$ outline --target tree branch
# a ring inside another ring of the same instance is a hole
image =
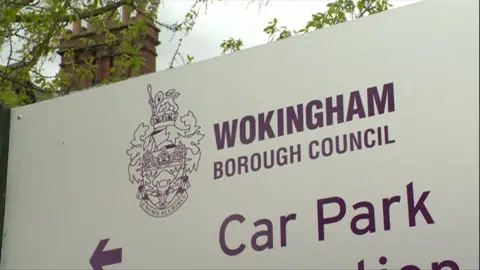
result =
[[[26,89],[37,91],[37,92],[46,94],[49,92],[33,84],[30,84],[30,85],[24,82],[19,81],[17,77],[13,75],[13,76],[8,74],[8,73],[0,69],[0,81],[4,80],[8,81],[13,84],[16,84],[22,86]]]
[[[367,11],[373,6],[374,2],[373,1],[366,7],[364,7],[364,10],[357,16],[355,17],[358,19],[364,16]]]
[[[76,10],[75,13],[77,14],[71,14],[62,16],[55,21],[59,22],[70,22],[72,17],[77,20],[87,19],[93,17],[98,16],[117,9],[123,6],[129,6],[134,7],[133,0],[120,0],[105,6],[90,10]],[[16,15],[14,23],[26,23],[33,22],[30,17],[38,17],[38,14],[32,13],[27,13],[22,15]],[[36,18],[36,20],[45,20],[51,18],[50,16],[42,16],[45,18]],[[4,19],[0,20],[0,24],[7,23]]]
[[[174,67],[174,63],[177,55],[179,55],[179,51],[182,44],[182,39],[180,39],[175,52],[171,60],[169,65],[169,69],[172,69]]]

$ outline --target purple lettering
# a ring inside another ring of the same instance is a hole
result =
[[[265,230],[261,230],[254,233],[251,239],[251,244],[252,248],[256,251],[262,251],[268,249],[272,249],[273,247],[273,226],[272,222],[268,219],[261,219],[254,222],[254,226],[257,227],[263,225],[267,226]],[[266,242],[263,244],[258,244],[258,239],[261,237],[266,237]]]
[[[382,127],[384,128],[385,140],[385,144],[390,144],[395,143],[395,139],[390,139],[389,132],[389,126],[385,125],[387,126]]]
[[[326,138],[322,140],[321,148],[322,154],[325,157],[327,157],[333,154],[333,142],[331,138]]]
[[[215,181],[216,179],[220,179],[223,175],[223,171],[222,166],[223,168],[223,164],[224,163],[216,161],[218,162],[214,162],[213,166],[214,166],[214,177]]]
[[[417,266],[413,265],[405,265],[407,266],[403,266],[400,270],[420,270],[422,269]]]
[[[275,159],[275,150],[271,150],[269,151],[264,151],[263,154],[263,165],[265,169],[269,169],[273,167],[275,165],[275,161],[279,159]],[[267,154],[270,152],[270,155]]]
[[[225,175],[228,177],[230,177],[234,175],[236,171],[236,163],[234,159],[230,158],[231,159],[227,159],[225,163]]]
[[[432,263],[432,270],[460,270],[459,266],[458,265],[455,261],[450,260],[446,260],[439,263],[437,262]],[[448,269],[444,269],[447,268],[448,266]]]
[[[285,109],[281,108],[277,110],[277,136],[280,137],[284,135],[284,129],[285,131],[284,124],[284,110]]]
[[[350,133],[350,151],[352,152],[356,150],[361,150],[362,148],[362,141],[361,137],[362,133],[363,132],[359,131],[356,133]]]
[[[366,147],[367,148],[373,148],[375,145],[375,140],[369,135],[373,135],[375,134],[375,130],[370,128],[371,129],[367,129],[364,134],[364,144]]]
[[[353,210],[357,210],[360,208],[366,208],[367,212],[368,213],[363,213],[359,214],[352,218],[350,226],[353,233],[357,235],[363,235],[367,233],[373,233],[376,231],[375,220],[375,214],[374,207],[370,202],[366,201],[362,201],[353,205]],[[362,229],[358,227],[358,222],[362,220],[367,220],[367,225],[364,229],[363,227]]]
[[[391,229],[390,214],[390,208],[393,203],[398,203],[401,201],[401,197],[399,196],[394,196],[390,198],[386,198],[382,200],[383,210],[383,217],[384,229],[385,231],[389,231]]]
[[[271,125],[271,121],[274,113],[274,111],[269,111],[265,116],[265,113],[261,113],[259,114],[258,129],[259,134],[258,140],[261,141],[265,139],[265,137],[271,138],[275,138],[275,134]]]
[[[365,270],[365,264],[364,260],[362,260],[358,262],[357,267],[358,270]]]
[[[251,169],[254,173],[255,172],[261,169],[262,163],[261,155],[258,153],[253,153],[251,157],[251,161],[250,163]]]
[[[335,139],[335,147],[336,153],[341,154],[345,153],[347,150],[347,148],[348,138],[346,134],[343,134],[341,137],[343,140],[343,144],[341,144],[341,142],[340,136],[336,136]]]
[[[385,113],[385,109],[388,112],[394,112],[395,110],[394,90],[394,86],[393,82],[389,83],[383,85],[382,93],[380,98],[379,92],[377,87],[371,87],[367,89],[368,117],[375,116],[375,109],[380,115]]]
[[[287,225],[289,221],[297,220],[296,219],[297,215],[295,214],[290,214],[287,216],[281,216],[280,221],[280,229],[281,247],[285,247],[287,244]]]
[[[321,156],[320,155],[319,151],[316,151],[313,149],[317,147],[321,144],[316,140],[314,140],[309,143],[309,158],[314,160],[315,159],[316,159]]]
[[[232,127],[230,127],[230,123],[227,121],[223,122],[220,129],[220,124],[214,124],[214,130],[216,142],[217,150],[221,150],[225,148],[229,148],[234,146],[235,144],[236,135],[238,122],[238,119],[234,119],[233,121],[232,119]]]
[[[286,148],[282,147],[277,150],[276,157],[278,162],[278,166],[283,166],[288,164],[288,155],[287,157],[288,149]]]
[[[360,120],[366,117],[366,115],[362,101],[362,99],[361,95],[359,91],[354,91],[350,93],[350,97],[348,107],[347,109],[346,122],[351,122],[356,114]]]
[[[327,126],[330,126],[334,124],[333,115],[335,114],[337,115],[337,119],[336,123],[339,124],[344,122],[344,116],[343,99],[343,95],[341,94],[336,96],[336,105],[333,105],[333,98],[331,97],[326,98],[326,118]]]
[[[245,145],[252,143],[256,138],[256,121],[255,117],[254,117],[250,115],[243,117],[240,121],[240,133],[239,135],[241,143]]]
[[[346,214],[346,205],[344,200],[340,197],[331,197],[317,200],[318,236],[319,241],[325,240],[325,229],[326,225],[336,223],[342,220]],[[370,201],[361,201],[353,204],[353,210],[357,210],[361,208],[365,208],[366,212],[354,215],[350,222],[350,228],[353,234],[358,235],[363,235],[376,232],[376,226],[375,207]],[[416,216],[421,213],[427,224],[433,224],[434,222],[425,204],[425,202],[430,192],[430,191],[423,192],[418,200],[415,201],[413,187],[413,183],[409,183],[406,187],[406,202],[408,209],[408,219],[410,227],[416,226]],[[397,195],[389,198],[382,199],[383,223],[384,231],[388,231],[391,230],[391,206],[395,203],[401,203],[401,197]],[[338,205],[339,209],[337,212],[329,211],[337,214],[328,216],[325,213],[325,206],[331,204]],[[358,226],[361,221],[367,221],[363,227]]]
[[[321,101],[319,100],[313,100],[306,104],[306,125],[309,130],[312,130],[323,127],[323,114],[320,110],[322,109],[323,105]],[[314,113],[314,110],[316,110],[319,112]]]
[[[263,169],[269,169],[275,166],[279,167],[297,162],[301,162],[301,143],[287,147],[281,147],[277,149],[273,149],[262,152],[257,152],[247,156],[242,156],[235,158],[230,158],[224,161],[216,161],[213,165],[213,179],[219,179],[223,177],[231,177],[235,175],[245,174],[259,171]]]
[[[274,248],[274,230],[272,221],[267,218],[263,218],[257,220],[253,223],[255,230],[250,239],[250,245],[253,250],[258,252]],[[242,243],[236,248],[233,249],[227,245],[226,236],[226,229],[231,222],[236,221],[242,224],[247,219],[239,214],[233,214],[226,218],[222,223],[219,234],[219,241],[221,249],[226,255],[233,256],[238,255],[246,250],[246,245]],[[292,221],[296,220],[297,214],[293,213],[280,217],[280,246],[283,247],[287,246],[287,224]],[[264,228],[259,229],[260,226],[264,226]]]
[[[338,222],[343,219],[346,213],[346,207],[345,202],[342,198],[338,197],[331,197],[317,200],[317,215],[318,225],[317,223],[318,229],[318,240],[321,241],[325,240],[325,226],[328,224],[332,224]],[[324,205],[325,206],[332,203],[338,205],[339,209],[338,214],[334,216],[330,217],[325,217]]]
[[[382,127],[377,127],[377,143],[380,147],[383,143],[383,139],[382,135],[383,135],[382,131]],[[384,126],[387,127],[388,130],[388,126]]]
[[[214,131],[217,150],[234,147],[238,136],[241,144],[247,145],[257,141],[261,141],[295,133],[303,132],[306,128],[309,130],[314,130],[326,126],[353,121],[355,118],[360,119],[395,111],[394,92],[393,83],[388,83],[383,85],[381,94],[376,86],[366,89],[366,101],[362,100],[362,93],[357,90],[350,93],[348,98],[348,107],[344,108],[344,95],[340,94],[335,96],[326,97],[324,102],[318,99],[312,100],[305,104],[302,103],[266,112],[262,112],[257,115],[248,115],[241,118],[214,124]],[[380,130],[378,133],[379,139],[376,145],[382,145]],[[374,143],[367,143],[367,148],[371,148]],[[365,108],[365,101],[368,107]]]
[[[424,218],[428,225],[429,224],[434,224],[434,221],[427,208],[425,204],[425,200],[426,200],[430,192],[431,191],[427,191],[423,192],[417,202],[415,202],[414,197],[413,182],[412,182],[407,185],[407,194],[408,210],[409,226],[411,227],[415,227],[416,225],[416,215],[420,212]]]
[[[231,256],[235,256],[243,252],[246,247],[243,243],[238,246],[237,248],[233,249],[231,249],[227,246],[226,241],[226,231],[227,227],[232,221],[236,221],[240,223],[244,223],[245,219],[242,215],[238,214],[233,214],[225,219],[221,226],[219,234],[219,240],[220,246],[223,252],[227,255]]]
[[[238,162],[237,171],[236,173],[241,174],[242,174],[242,169],[244,173],[248,173],[249,169],[248,162],[249,161],[247,156],[241,156],[238,158]],[[235,174],[235,172],[233,173]]]
[[[301,144],[298,144],[295,146],[290,146],[290,163],[301,162]],[[296,150],[295,148],[296,147]]]
[[[431,270],[460,270],[460,268],[456,262],[450,260],[446,260],[441,262],[440,263],[436,262],[431,263]],[[417,270],[428,269],[426,268],[421,268],[418,266],[413,264],[409,264],[402,267],[397,268],[397,269],[404,270]],[[378,263],[383,266],[386,266],[387,262],[388,262],[387,257],[383,256],[382,256],[378,259]],[[365,260],[362,259],[362,260],[358,262],[357,267],[358,270],[364,270],[366,269],[365,264]],[[370,269],[379,269],[379,267],[375,267],[371,266],[366,268]],[[381,267],[381,268],[386,270],[387,268],[386,267]],[[388,268],[388,269],[393,269],[389,267]]]
[[[290,106],[286,108],[287,128],[287,135],[292,134],[294,131],[294,126],[297,133],[303,132],[304,128],[303,106],[303,104],[298,104],[296,109],[292,106]]]

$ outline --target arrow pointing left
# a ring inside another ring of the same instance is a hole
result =
[[[93,269],[94,270],[103,270],[103,267],[106,266],[121,263],[122,261],[122,248],[119,248],[105,251],[105,248],[110,239],[102,239],[98,244],[90,259],[90,263]]]

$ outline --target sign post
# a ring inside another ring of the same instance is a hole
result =
[[[10,108],[5,105],[0,104],[0,197],[1,195],[0,202],[0,231],[2,234],[0,237],[0,248],[3,252],[4,225],[5,206],[6,196],[7,175],[8,165],[9,142],[10,128]],[[2,261],[2,253],[0,250],[0,266]]]

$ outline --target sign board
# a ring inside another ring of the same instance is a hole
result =
[[[359,269],[446,270],[479,269],[478,92],[479,87],[478,48],[478,1],[471,0],[455,6],[449,1],[428,1],[246,51],[12,110],[2,269],[15,269]]]

